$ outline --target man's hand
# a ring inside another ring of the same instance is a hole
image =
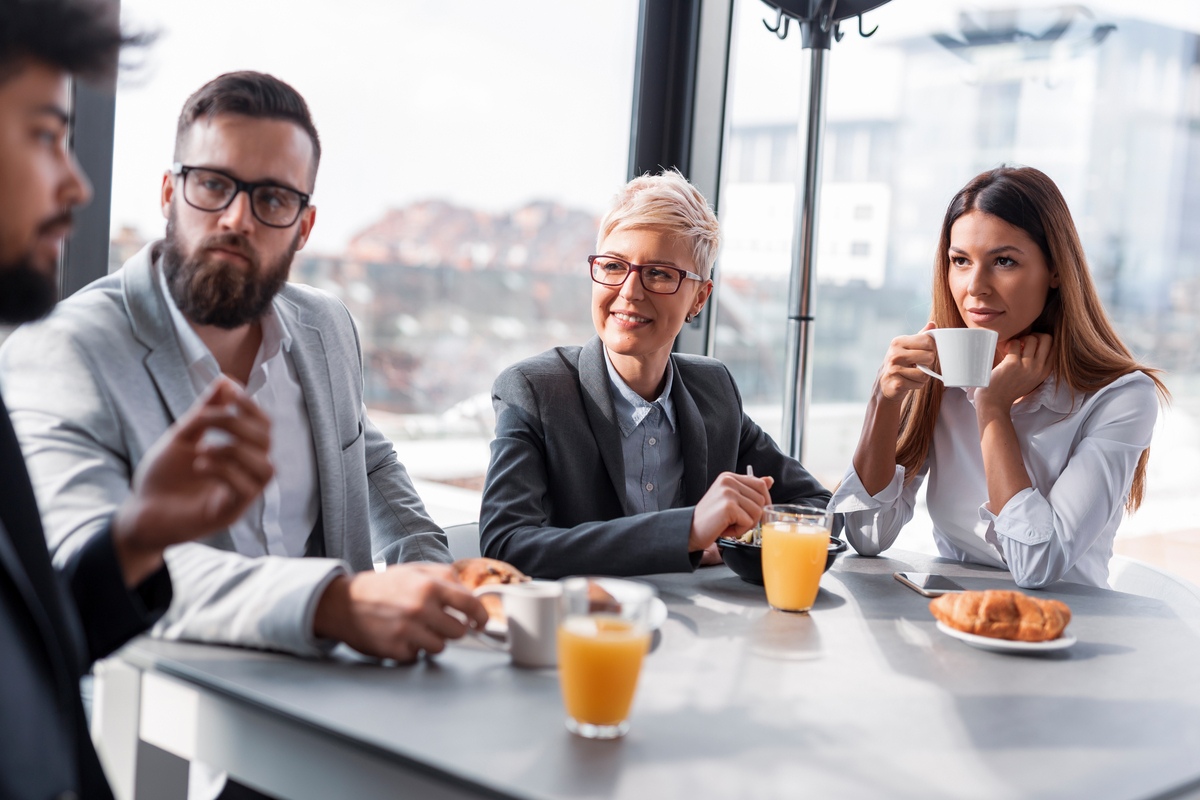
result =
[[[772,502],[769,493],[774,478],[768,477],[761,478],[729,472],[722,472],[696,506],[693,515],[688,544],[689,552],[705,550],[722,536],[740,536],[758,524],[764,507]]]
[[[113,517],[112,532],[114,546],[128,586],[136,586],[160,567],[165,547],[211,534],[234,523],[261,492],[274,474],[269,458],[270,421],[260,408],[231,380],[223,378],[216,380],[187,413],[173,424],[144,456],[133,477],[132,492]],[[206,439],[205,435],[210,429],[224,434]]]
[[[314,633],[318,638],[338,640],[365,654],[406,663],[414,661],[422,650],[432,653],[442,652],[447,639],[461,638],[467,631],[467,625],[447,612],[448,607],[462,612],[473,626],[481,629],[487,622],[487,613],[478,599],[467,589],[453,580],[450,567],[438,564],[411,563],[391,566],[382,573],[364,572],[351,577],[341,576],[333,581],[320,598],[314,620]]]

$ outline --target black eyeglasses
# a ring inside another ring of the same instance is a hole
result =
[[[270,227],[285,228],[292,226],[309,203],[311,195],[274,183],[253,183],[245,182],[218,170],[183,165],[175,162],[172,173],[182,178],[184,200],[192,207],[208,212],[218,212],[227,209],[239,193],[245,191],[250,199],[252,213],[258,221]]]
[[[668,295],[676,293],[685,278],[704,281],[700,275],[683,269],[667,265],[656,264],[638,265],[616,257],[601,255],[589,255],[588,260],[593,281],[606,286],[622,286],[632,271],[639,273],[643,288],[648,292]]]

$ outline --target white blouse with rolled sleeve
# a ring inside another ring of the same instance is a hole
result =
[[[995,515],[987,506],[988,493],[973,398],[975,390],[950,388],[945,391],[928,458],[919,474],[905,487],[905,469],[898,465],[891,483],[875,495],[868,495],[852,465],[832,499],[829,508],[844,515],[846,537],[859,554],[875,555],[889,548],[912,515],[916,494],[927,474],[930,478],[927,501],[938,551],[945,557],[1008,569],[1020,587],[1039,588],[1059,580],[1106,588],[1113,541],[1141,454],[1149,445],[1158,410],[1155,383],[1142,372],[1133,372],[1094,392],[1075,396],[1066,388],[1058,393],[1053,377],[1012,407],[1012,418],[1032,487],[1019,492]]]

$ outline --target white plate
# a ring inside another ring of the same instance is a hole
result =
[[[1060,650],[1068,648],[1076,643],[1077,638],[1065,632],[1057,639],[1040,642],[1018,641],[986,637],[957,630],[938,621],[937,628],[942,632],[979,649],[996,652],[1021,653],[1040,653]]]
[[[651,631],[659,629],[665,622],[668,616],[668,610],[664,602],[658,597],[651,598],[648,620],[648,626]],[[618,581],[613,581],[599,577],[596,581],[620,603],[623,591],[623,585]],[[489,619],[484,631],[494,637],[503,639],[507,634],[507,623]]]

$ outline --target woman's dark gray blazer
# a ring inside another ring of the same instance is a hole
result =
[[[756,476],[773,476],[772,500],[776,503],[802,503],[825,507],[831,496],[797,461],[784,455],[770,438],[744,413],[740,394],[727,368],[719,360],[686,354],[671,355],[675,371],[672,394],[684,465],[684,507],[665,511],[634,514],[626,501],[622,445],[601,341],[596,336],[582,347],[558,347],[509,367],[495,381],[492,392],[497,421],[481,511],[481,547],[484,555],[506,561],[534,577],[553,578],[574,574],[637,575],[694,570],[699,554],[689,554],[687,545],[694,507],[722,471],[743,473],[752,465]]]

